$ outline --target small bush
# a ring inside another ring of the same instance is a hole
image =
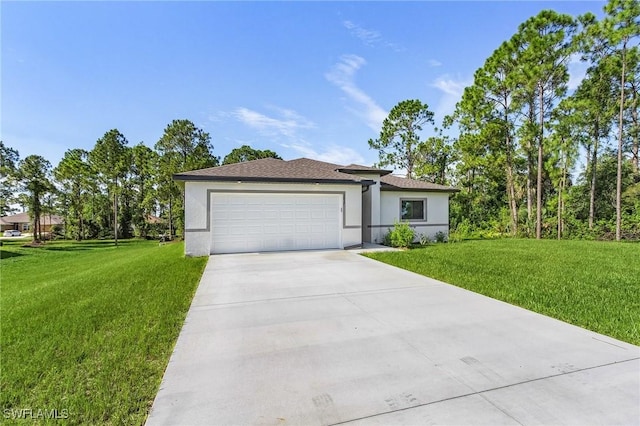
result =
[[[448,240],[449,243],[453,243],[462,242],[464,239],[458,232],[454,231],[450,231],[449,237]]]
[[[415,237],[415,231],[405,222],[394,222],[394,228],[389,230],[388,234],[385,237],[385,243],[388,242],[390,246],[394,247],[403,248],[407,248],[413,241]]]
[[[435,241],[438,243],[443,243],[447,242],[447,234],[441,231],[438,231],[435,235]]]
[[[431,240],[427,234],[421,233],[418,238],[419,240],[419,244],[423,246],[424,246],[428,245],[431,241]]]

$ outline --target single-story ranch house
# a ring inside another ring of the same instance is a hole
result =
[[[449,234],[449,196],[458,189],[432,183],[393,176],[390,171],[359,165],[342,166],[304,158],[287,161],[268,158],[176,174],[173,179],[185,182],[185,251],[187,255],[198,256],[211,254],[314,249],[345,248],[360,246],[364,242],[380,243],[396,221],[407,221],[417,233],[433,237],[438,231]]]
[[[0,231],[11,230],[17,230],[23,233],[27,232],[31,232],[32,222],[28,212],[24,212],[13,215],[0,217]],[[52,226],[57,225],[63,226],[64,222],[63,218],[57,215],[42,214],[40,218],[41,228],[42,232],[51,232]]]

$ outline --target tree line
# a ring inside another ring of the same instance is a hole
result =
[[[404,168],[410,177],[458,186],[461,190],[451,201],[451,226],[469,232],[486,230],[520,236],[592,238],[640,238],[640,194],[638,98],[640,94],[640,56],[638,44],[640,33],[640,5],[637,0],[610,0],[604,8],[605,17],[599,22],[591,12],[576,18],[547,9],[522,23],[511,38],[501,44],[475,73],[473,83],[466,88],[452,115],[445,118],[442,128],[459,129],[457,137],[446,136],[441,129],[432,129],[436,136],[421,138],[423,126],[435,124],[427,104],[417,100],[402,101],[391,110],[377,139],[368,141],[380,154],[378,165]],[[586,74],[575,90],[569,91],[569,63],[578,59],[589,65]]]
[[[91,150],[69,149],[55,168],[42,156],[30,155],[21,160],[18,151],[0,141],[0,216],[12,213],[11,205],[20,204],[30,213],[34,241],[42,240],[41,219],[44,214],[58,214],[65,220],[63,230],[65,237],[79,240],[95,238],[113,238],[117,242],[118,238],[146,237],[155,235],[159,232],[174,236],[184,231],[184,192],[181,184],[173,180],[173,174],[183,171],[218,166],[221,158],[214,156],[210,135],[197,127],[189,119],[172,120],[153,149],[141,143],[130,146],[125,136],[116,129],[109,130],[97,141]],[[223,159],[222,165],[268,157],[280,158],[275,152],[268,150],[257,150],[245,145],[234,149]],[[156,217],[161,219],[161,225],[153,222]]]
[[[638,0],[611,0],[604,6],[604,17],[600,21],[591,13],[574,17],[546,9],[522,23],[514,35],[499,46],[475,73],[472,85],[466,88],[452,115],[445,118],[440,128],[435,128],[434,117],[427,104],[415,99],[398,102],[384,121],[378,138],[369,140],[369,147],[379,152],[378,166],[403,169],[409,177],[456,186],[461,190],[451,200],[451,228],[461,233],[495,233],[529,237],[640,239],[639,97],[640,93],[640,5]],[[65,220],[65,235],[77,239],[111,237],[147,236],[152,231],[151,216],[160,216],[168,235],[181,234],[184,228],[184,197],[181,185],[172,179],[174,173],[219,165],[221,160],[214,155],[210,135],[187,120],[173,120],[153,149],[141,143],[132,147],[116,128],[105,133],[91,150],[69,149],[55,169],[42,156],[32,155],[20,160],[18,151],[0,142],[0,214],[5,215],[13,202],[27,207],[33,219],[34,239],[43,213],[59,213]],[[222,164],[279,156],[275,152],[242,146],[225,157]],[[577,59],[589,65],[585,76],[575,89],[569,90],[569,64]],[[424,137],[429,125],[432,136]]]

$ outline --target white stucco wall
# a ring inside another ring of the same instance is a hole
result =
[[[377,241],[380,242],[389,229],[393,227],[395,221],[399,221],[400,211],[400,199],[426,199],[427,208],[426,221],[410,221],[409,224],[416,230],[416,240],[420,234],[424,234],[433,239],[437,232],[443,232],[448,235],[449,229],[449,194],[441,192],[388,191],[381,191],[380,212],[381,210],[379,232]]]
[[[208,197],[215,197],[215,192],[212,193],[208,191],[224,191],[245,192],[254,191],[299,192],[327,192],[344,194],[343,206],[342,241],[343,248],[361,244],[362,240],[361,222],[362,218],[362,208],[361,185],[320,184],[272,183],[236,182],[218,182],[196,181],[194,182],[185,182],[185,254],[189,256],[196,256],[209,255],[211,251],[211,231],[212,224],[207,222],[212,220],[207,211],[209,204]]]

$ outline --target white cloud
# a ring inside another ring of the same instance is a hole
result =
[[[228,115],[256,130],[263,136],[267,137],[271,143],[276,144],[294,151],[296,155],[332,163],[344,165],[352,163],[361,163],[365,160],[359,153],[348,147],[332,144],[319,147],[313,145],[304,139],[305,130],[316,128],[314,123],[293,110],[270,105],[265,107],[274,113],[270,116],[244,107],[238,107]],[[244,144],[245,140],[236,140],[235,144]]]
[[[464,89],[473,82],[469,79],[454,79],[447,75],[444,75],[437,78],[431,85],[443,92],[443,96],[440,98],[439,102],[434,111],[435,116],[439,119],[454,112],[456,103],[461,99]]]
[[[360,154],[351,148],[337,145],[331,145],[320,152],[315,150],[307,143],[301,140],[291,144],[283,145],[281,146],[292,149],[299,153],[301,156],[317,160],[340,165],[346,165],[354,163],[359,164],[363,164],[365,160]]]
[[[381,41],[381,36],[379,32],[375,30],[370,30],[359,26],[348,20],[343,21],[343,26],[349,30],[350,30],[351,34],[361,40],[364,44],[368,46],[372,46],[377,43]]]
[[[438,77],[434,82],[433,86],[439,89],[448,95],[457,97],[461,97],[463,93],[464,89],[468,84],[468,81],[459,80],[455,80],[451,78],[447,75]]]
[[[438,67],[442,66],[442,63],[439,61],[435,59],[431,59],[428,61],[428,65],[431,67]]]
[[[361,117],[370,128],[377,132],[380,130],[383,120],[387,117],[387,112],[382,108],[366,93],[356,85],[354,78],[356,73],[366,62],[364,58],[351,54],[342,56],[340,62],[334,65],[330,72],[325,74],[325,78],[344,92],[359,108],[353,109],[354,113]]]
[[[273,107],[279,114],[281,118],[274,118],[253,110],[243,107],[238,107],[230,114],[236,119],[250,127],[255,129],[266,135],[282,135],[290,138],[295,137],[297,131],[301,129],[307,129],[315,127],[314,123],[292,110]]]
[[[395,43],[390,42],[384,39],[379,31],[362,27],[349,20],[342,21],[343,26],[349,30],[351,34],[362,41],[367,46],[372,47],[379,45],[390,48],[398,52],[406,50],[401,46]]]

